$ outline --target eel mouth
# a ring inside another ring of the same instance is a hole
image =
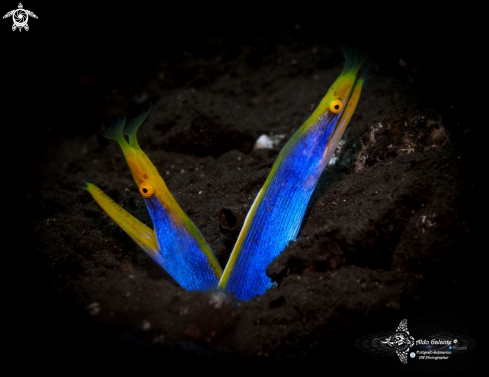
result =
[[[365,63],[366,57],[354,51],[345,51],[345,47],[343,47],[346,58],[345,66],[341,75],[333,85],[331,89],[333,90],[334,96],[342,101],[344,105],[342,112],[339,115],[327,147],[323,155],[323,163],[327,163],[331,157],[345,130],[350,121],[358,103],[361,93],[362,88],[366,80],[370,66],[370,62]]]

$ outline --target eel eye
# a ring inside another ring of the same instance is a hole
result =
[[[154,194],[154,190],[152,186],[146,183],[141,183],[140,187],[140,191],[143,196],[143,197],[148,198],[152,197]]]
[[[343,106],[341,101],[339,100],[335,100],[331,102],[330,107],[330,111],[335,114],[337,114],[341,112]]]

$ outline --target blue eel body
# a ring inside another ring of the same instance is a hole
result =
[[[277,158],[279,162],[274,178],[261,196],[256,211],[250,221],[250,227],[246,234],[234,267],[228,278],[226,289],[234,293],[236,297],[246,300],[264,293],[272,284],[271,280],[266,274],[266,267],[298,234],[308,203],[323,170],[321,163],[325,146],[330,138],[335,125],[334,116],[327,116],[321,119],[303,135],[299,135],[298,130],[284,147]]]

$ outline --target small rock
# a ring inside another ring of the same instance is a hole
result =
[[[97,303],[93,303],[89,305],[88,305],[86,309],[89,311],[90,315],[95,316],[99,314],[100,309],[100,305]]]

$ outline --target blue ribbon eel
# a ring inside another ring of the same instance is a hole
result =
[[[113,123],[104,136],[117,142],[121,148],[132,175],[147,207],[155,230],[149,228],[114,202],[96,186],[86,181],[84,187],[111,218],[149,255],[181,286],[187,290],[207,290],[216,288],[222,273],[222,270],[215,256],[199,230],[174,199],[156,168],[139,146],[136,137],[136,132],[151,110],[151,106],[147,112],[128,122],[124,119],[119,119]]]
[[[219,282],[219,287],[234,294],[238,299],[247,300],[264,293],[272,284],[271,279],[266,274],[266,269],[270,262],[281,253],[291,240],[296,240],[308,203],[321,174],[325,168],[344,132],[357,105],[368,69],[360,70],[366,58],[342,45],[346,60],[342,73],[330,88],[314,112],[296,132],[283,148],[276,159],[267,180],[258,194],[248,214],[226,267]]]

